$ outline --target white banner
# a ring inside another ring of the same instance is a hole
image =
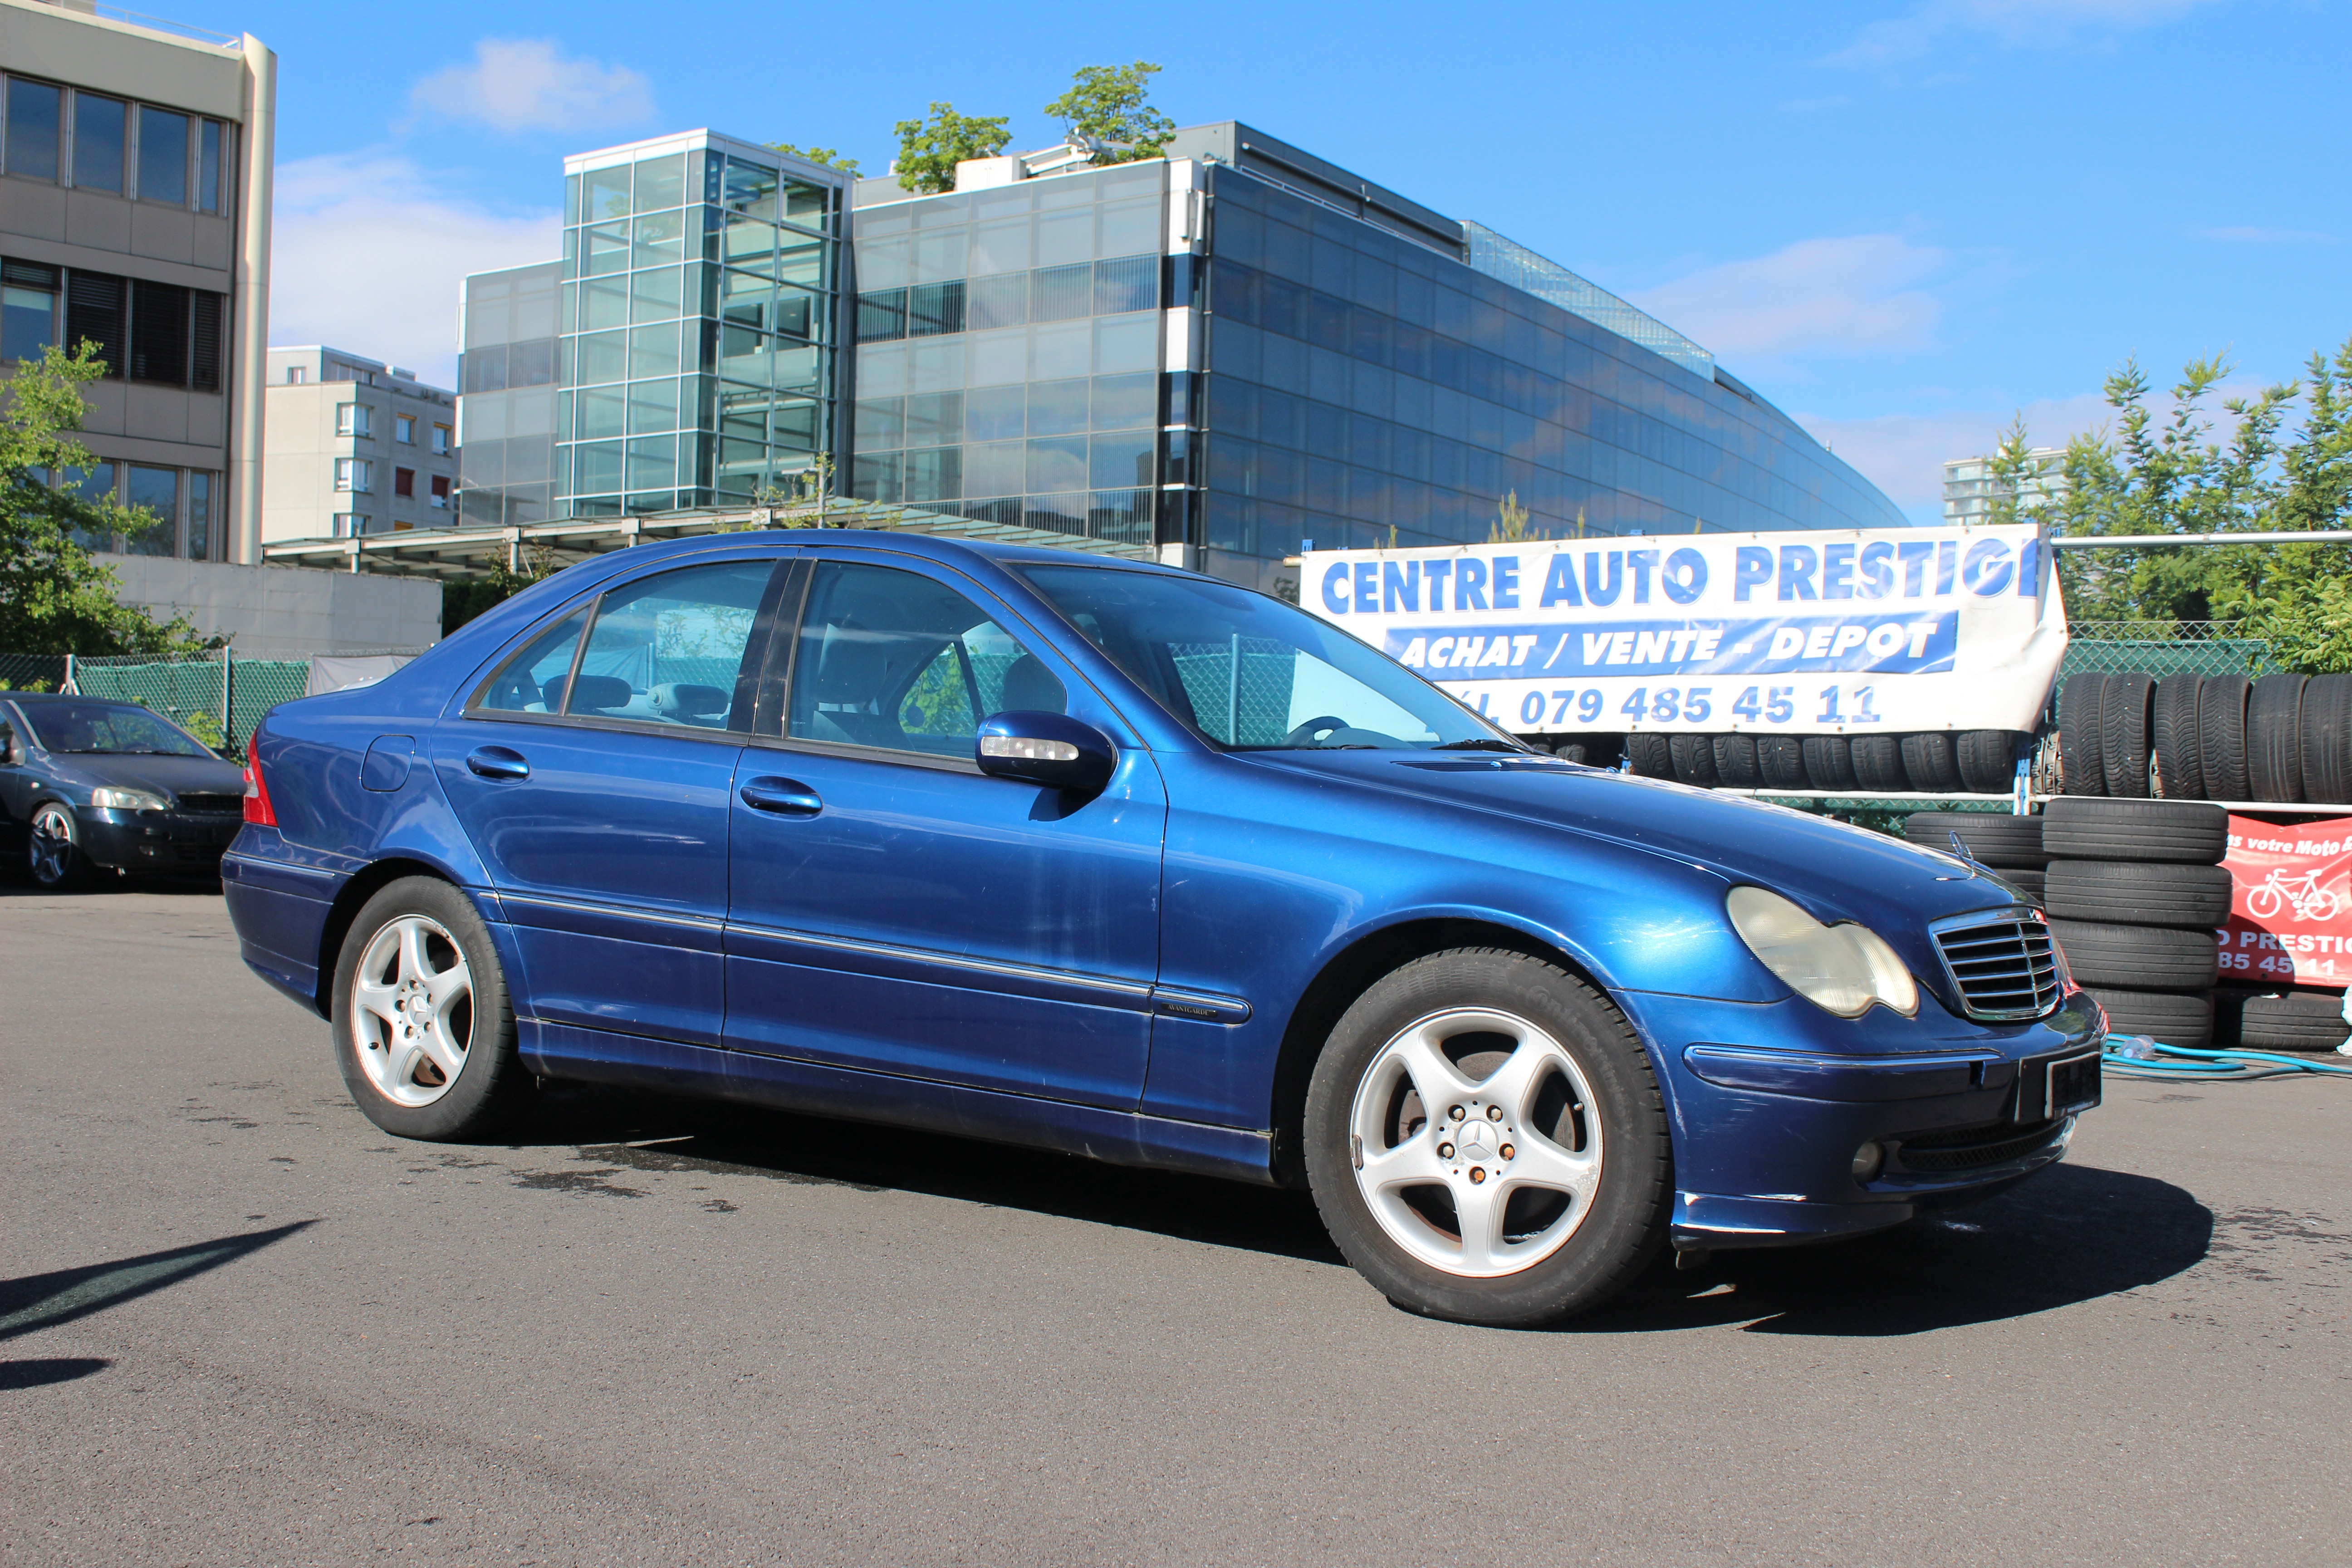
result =
[[[1636,537],[1392,550],[1313,551],[1303,557],[1303,604],[1425,676],[1513,732],[1751,731],[1790,734],[2035,729],[2065,647],[2065,618],[2047,546],[2032,525]]]

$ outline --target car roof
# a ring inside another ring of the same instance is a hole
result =
[[[104,702],[123,706],[137,707],[142,705],[123,699],[99,697],[71,693],[40,692],[8,690],[0,693],[0,699],[27,704],[37,704],[50,701]]]

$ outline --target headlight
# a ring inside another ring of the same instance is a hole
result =
[[[137,811],[164,811],[171,808],[171,802],[165,797],[153,792],[113,786],[101,786],[93,791],[92,805],[99,808]]]
[[[1854,922],[1823,925],[1789,900],[1757,887],[1738,887],[1727,894],[1727,909],[1734,927],[1762,963],[1792,989],[1836,1016],[1857,1018],[1875,1004],[1909,1017],[1918,1010],[1916,984],[1897,954],[1875,933]]]

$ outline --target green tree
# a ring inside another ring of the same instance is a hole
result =
[[[443,593],[442,634],[445,637],[470,620],[562,569],[563,564],[551,545],[536,542],[522,549],[520,571],[499,561],[481,578],[445,581]]]
[[[2129,361],[2105,382],[2107,402],[2119,415],[2117,429],[2074,437],[2066,449],[2063,493],[2037,499],[2020,492],[2027,458],[2021,424],[2006,432],[1991,468],[2011,493],[1995,503],[1995,521],[2045,521],[2059,534],[2161,535],[2341,530],[2352,522],[2352,340],[2333,356],[2315,355],[2305,384],[2282,384],[2222,404],[2230,426],[2221,439],[2205,405],[2231,368],[2219,358],[2192,362],[2172,390],[2173,411],[2160,422],[2148,408],[2149,382]],[[2070,614],[2077,618],[2195,621],[2217,618],[2244,621],[2247,634],[2267,639],[2280,663],[2305,670],[2352,669],[2352,551],[2339,544],[2315,542],[2061,552],[2057,560]],[[2305,414],[2299,426],[2288,430],[2287,416],[2300,400]]]
[[[1174,121],[1149,103],[1149,78],[1160,72],[1160,65],[1139,61],[1123,68],[1089,66],[1076,70],[1071,89],[1045,107],[1044,113],[1063,121],[1074,142],[1095,146],[1097,163],[1121,163],[1158,158],[1176,129]]]
[[[90,542],[161,527],[161,521],[145,510],[126,508],[111,499],[93,500],[52,481],[89,471],[96,461],[77,438],[87,411],[81,389],[104,373],[95,345],[86,341],[73,355],[52,344],[39,361],[23,360],[0,391],[0,648],[10,652],[88,655],[192,651],[209,646],[184,617],[162,625],[142,610],[118,603],[119,576],[90,554]]]
[[[998,156],[1011,139],[1008,116],[982,117],[959,114],[949,102],[932,101],[929,118],[898,121],[894,128],[901,144],[895,169],[901,187],[919,194],[940,194],[952,189],[958,162]]]
[[[859,160],[841,155],[835,149],[814,147],[804,148],[786,142],[775,142],[767,144],[774,151],[824,166],[841,170],[854,176],[860,173]]]

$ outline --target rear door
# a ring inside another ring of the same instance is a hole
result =
[[[499,894],[516,935],[525,973],[519,1009],[549,1023],[717,1045],[722,1033],[723,994],[720,934],[726,913],[731,787],[756,700],[759,658],[772,616],[780,558],[772,552],[671,567],[623,581],[540,629],[475,693],[462,717],[436,727],[433,759],[446,792]]]
[[[972,757],[978,721],[1008,708],[1067,711],[1118,736],[1124,727],[1046,642],[964,578],[906,557],[840,556],[809,568],[798,637],[773,659],[789,698],[741,756],[734,802],[728,949],[728,1044],[740,1049],[1126,1109],[1139,1100],[1150,1034],[1150,996],[1158,964],[1160,871],[1166,800],[1150,752],[1128,742],[1110,786],[1088,799],[981,773]]]

